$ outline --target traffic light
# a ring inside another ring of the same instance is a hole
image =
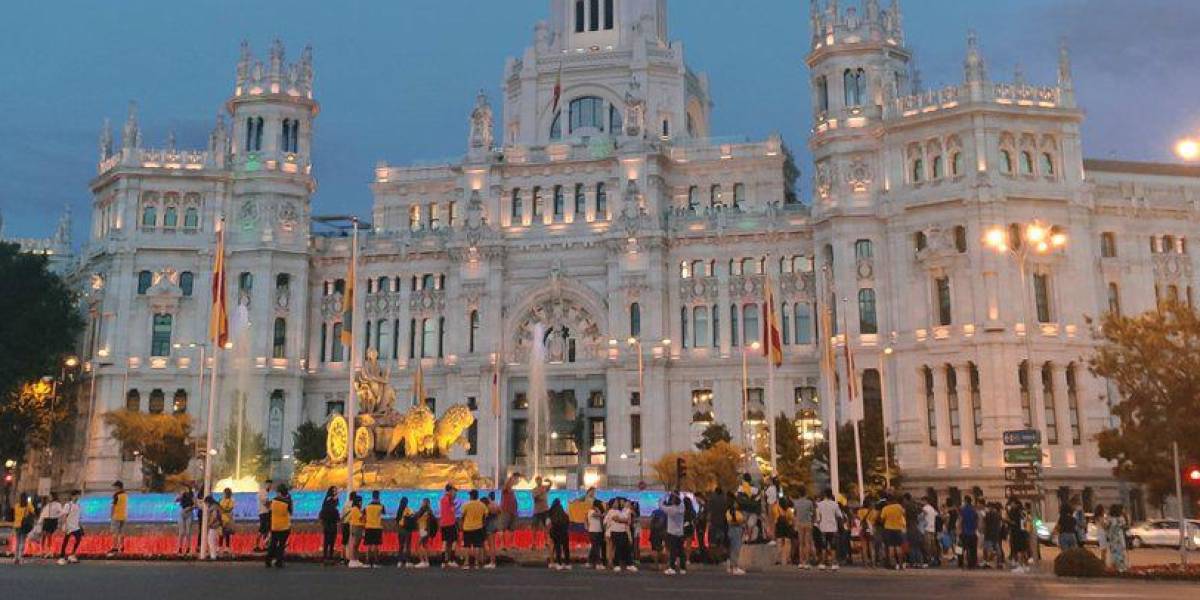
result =
[[[1191,465],[1185,468],[1183,474],[1183,484],[1195,487],[1200,487],[1200,464],[1194,464],[1196,465]]]

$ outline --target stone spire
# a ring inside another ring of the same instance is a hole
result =
[[[99,140],[99,152],[101,161],[108,159],[113,154],[113,133],[110,119],[104,118],[103,125]]]
[[[1023,67],[1020,63],[1015,64],[1013,83],[1016,86],[1023,86],[1026,84],[1025,73]]]
[[[1065,37],[1060,38],[1058,52],[1058,83],[1062,96],[1063,105],[1074,106],[1074,92],[1072,72],[1068,45]]]
[[[823,41],[824,33],[824,25],[823,14],[820,0],[810,0],[810,25],[812,37],[812,45],[814,48]]]
[[[217,168],[224,168],[226,158],[228,155],[228,133],[225,122],[224,116],[218,111],[214,126],[210,134],[208,147],[209,159],[210,164]]]
[[[984,90],[987,80],[986,67],[978,45],[978,38],[975,30],[971,29],[968,33],[967,40],[967,51],[964,65],[965,81],[968,87],[970,96],[973,101],[982,101],[984,97]]]
[[[60,218],[53,238],[56,243],[65,248],[69,248],[71,244],[71,236],[72,218],[70,204],[64,204],[64,211]]]
[[[284,46],[281,40],[277,39],[272,44],[269,55],[269,79],[272,84],[279,84],[282,80],[283,76]]]
[[[252,61],[252,57],[248,41],[243,39],[240,46],[240,53],[237,65],[237,84],[239,87],[244,85],[249,75]]]
[[[313,78],[313,50],[311,44],[305,46],[302,51],[299,66],[299,84],[301,89],[307,91],[310,97],[312,88]]]
[[[127,119],[124,125],[122,135],[122,147],[131,149],[140,147],[140,138],[141,136],[137,118],[137,103],[134,101],[129,101]]]

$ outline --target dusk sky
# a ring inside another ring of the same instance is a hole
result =
[[[83,241],[90,219],[88,181],[95,173],[98,134],[104,117],[111,118],[118,136],[129,99],[138,101],[145,146],[162,146],[173,128],[181,147],[203,147],[218,111],[232,91],[239,41],[247,39],[262,58],[275,36],[285,41],[291,61],[306,43],[314,45],[315,95],[322,108],[315,130],[314,170],[319,184],[312,212],[370,214],[369,178],[377,160],[398,164],[449,158],[465,152],[467,120],[477,88],[485,88],[499,111],[498,91],[506,55],[519,55],[532,39],[533,24],[547,15],[547,0],[294,0],[287,2],[121,0],[117,2],[9,0],[0,23],[0,207],[8,236],[46,236],[66,203],[74,209],[76,243]],[[1083,141],[1088,157],[1172,161],[1171,146],[1183,134],[1200,134],[1200,83],[1195,36],[1200,29],[1200,0],[903,0],[908,45],[916,51],[925,88],[961,82],[966,29],[976,28],[992,80],[1009,80],[1018,62],[1032,83],[1053,83],[1059,35],[1069,39],[1079,104],[1087,111]],[[797,153],[806,198],[811,167],[805,145],[811,119],[804,57],[809,39],[808,0],[671,0],[670,38],[683,41],[689,66],[709,74],[715,100],[713,135],[744,135],[761,138],[777,130]]]

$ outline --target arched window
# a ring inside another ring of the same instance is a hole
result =
[[[582,33],[586,27],[586,19],[585,4],[584,0],[576,0],[575,5],[575,33]]]
[[[924,250],[927,246],[927,237],[924,231],[917,231],[914,235],[914,246],[916,251]]]
[[[639,338],[641,334],[641,316],[640,305],[637,301],[630,305],[629,317],[630,321],[629,331],[631,336],[635,338]]]
[[[1115,234],[1112,232],[1103,232],[1101,235],[1100,242],[1101,258],[1115,258],[1117,255],[1117,249],[1115,239]]]
[[[328,325],[325,323],[321,323],[320,330],[320,338],[319,361],[321,363],[325,363],[327,359],[328,335]]]
[[[1028,175],[1032,175],[1034,170],[1032,154],[1027,151],[1022,151],[1020,156],[1021,162],[1020,161],[1021,174]]]
[[[1037,318],[1039,323],[1048,323],[1052,320],[1049,289],[1049,275],[1042,273],[1035,273],[1033,276],[1033,283]]]
[[[194,274],[188,270],[180,274],[179,285],[183,296],[188,297],[193,296],[194,286]]]
[[[155,206],[151,204],[148,204],[143,207],[141,223],[143,228],[154,228],[157,224],[157,210]]]
[[[140,395],[139,391],[135,389],[132,389],[127,392],[125,410],[129,412],[139,412],[141,408],[140,401]]]
[[[743,338],[746,344],[751,344],[760,340],[759,323],[759,308],[758,304],[751,303],[743,305]]]
[[[409,227],[411,231],[418,231],[421,227],[421,208],[419,204],[411,204],[408,209],[408,213]]]
[[[933,157],[932,168],[932,175],[933,179],[939,179],[943,177],[943,157],[940,155]]]
[[[137,295],[144,295],[151,286],[153,278],[151,272],[147,270],[143,270],[138,273],[137,288]]]
[[[691,266],[691,271],[694,277],[698,277],[711,276],[711,272],[706,272],[705,268],[705,264],[703,260],[693,260]]]
[[[711,325],[711,342],[712,348],[718,348],[720,345],[720,310],[718,305],[712,305],[710,311],[712,320]]]
[[[152,325],[151,356],[158,357],[166,357],[170,355],[171,345],[172,315],[159,313],[153,316]]]
[[[609,132],[614,135],[620,134],[623,128],[623,118],[619,109],[614,105],[610,104],[608,117],[609,119]]]
[[[919,183],[923,180],[924,172],[924,166],[923,159],[919,158],[912,161],[911,176],[912,183]]]
[[[571,101],[569,105],[570,127],[570,132],[574,134],[582,129],[589,128],[604,132],[604,102],[601,98],[593,96],[585,96]]]
[[[1013,163],[1010,151],[1006,150],[1001,150],[1001,171],[1005,174],[1013,174]]]
[[[182,414],[187,412],[188,404],[188,395],[186,391],[182,389],[177,389],[173,396],[172,411],[175,414]]]
[[[698,306],[693,309],[693,347],[700,348],[706,347],[710,345],[709,333],[708,306]]]
[[[1162,236],[1161,241],[1161,251],[1164,253],[1174,253],[1176,249],[1175,239],[1173,235],[1167,235]]]
[[[590,8],[589,31],[597,31],[600,26],[600,19],[599,0],[589,0]]]
[[[575,220],[583,220],[586,216],[586,198],[585,189],[583,184],[576,184],[574,191],[574,208]]]
[[[184,229],[197,229],[199,225],[198,209],[195,207],[189,207],[185,210],[184,221]]]
[[[963,174],[963,153],[960,151],[956,151],[951,154],[951,176],[958,176]]]
[[[865,334],[876,334],[878,330],[876,310],[876,298],[874,290],[870,288],[864,288],[859,290],[858,295],[858,301],[860,324],[860,333]]]
[[[553,206],[552,210],[554,222],[560,221],[563,219],[565,212],[565,196],[563,186],[557,184],[553,189]]]
[[[867,78],[864,69],[860,68],[856,70],[856,87],[857,105],[861,105],[865,103],[867,98]]]
[[[523,216],[523,210],[521,193],[519,188],[513,188],[511,195],[511,218],[514,225],[520,224]]]
[[[698,208],[698,186],[691,186],[688,188],[687,203],[687,207],[689,211],[695,212]]]
[[[480,324],[479,314],[478,310],[471,310],[469,317],[469,336],[468,351],[472,353],[477,351],[478,336]]]
[[[148,412],[152,414],[163,414],[165,407],[165,394],[162,389],[155,388],[150,394],[148,405]]]
[[[794,317],[793,321],[794,333],[793,339],[796,345],[806,345],[812,343],[812,334],[813,332],[811,310],[809,304],[797,302],[793,307]]]
[[[287,331],[286,320],[282,317],[277,317],[274,321],[272,353],[272,357],[276,359],[283,359],[286,355],[286,335]]]
[[[239,274],[238,283],[239,292],[249,293],[252,289],[253,285],[253,275],[249,272],[243,272]]]
[[[715,184],[710,187],[710,207],[715,207],[723,205],[721,185]]]
[[[976,446],[983,446],[983,441],[982,436],[983,422],[980,375],[978,367],[973,363],[968,363],[969,375],[969,389],[971,396],[973,439]]]
[[[814,86],[817,96],[816,101],[818,111],[823,113],[828,111],[829,107],[829,100],[828,81],[825,75],[817,76]]]
[[[782,345],[790,345],[791,333],[791,329],[790,325],[791,321],[791,313],[788,302],[783,302],[779,312],[781,320],[781,341]]]
[[[688,333],[689,329],[689,318],[688,309],[685,307],[680,308],[681,342],[681,347],[685,349],[689,347],[689,337]]]
[[[961,418],[958,399],[958,378],[956,370],[951,365],[946,365],[945,370],[945,377],[948,415],[948,419],[950,427],[950,437],[951,445],[956,446],[961,446]]]
[[[602,182],[596,184],[595,215],[596,220],[607,220],[607,194],[605,184]]]
[[[1041,153],[1041,171],[1044,176],[1053,176],[1055,173],[1054,160],[1051,154],[1047,152]]]
[[[734,190],[733,207],[736,209],[741,208],[745,201],[745,185],[742,183],[735,183]]]
[[[434,357],[437,350],[437,320],[432,318],[426,318],[422,320],[421,357],[426,358]]]
[[[1067,389],[1067,397],[1069,421],[1069,425],[1071,436],[1071,443],[1076,446],[1081,444],[1081,427],[1075,364],[1072,363],[1067,366],[1065,374]]]
[[[1022,411],[1023,423],[1026,428],[1033,426],[1033,409],[1031,401],[1029,379],[1029,365],[1028,361],[1022,361],[1019,365],[1018,374],[1020,394],[1020,400]]]
[[[174,228],[178,226],[178,212],[176,206],[166,206],[164,213],[164,227],[169,228]]]
[[[390,285],[390,278],[386,276],[382,276],[378,278],[376,286],[376,291],[381,292],[385,292],[389,291]],[[279,287],[277,281],[277,289]]]
[[[681,279],[688,279],[692,277],[690,263],[685,260],[680,262],[680,275]]]
[[[534,186],[532,192],[532,198],[531,205],[533,222],[537,223],[542,220],[543,211],[543,205],[542,188],[539,186]]]
[[[857,85],[855,73],[852,69],[846,69],[843,74],[844,102],[847,107],[857,106],[860,104],[857,95]]]
[[[934,376],[932,371],[927,365],[923,370],[924,385],[925,391],[928,439],[930,446],[937,447],[937,435],[936,400],[934,388]]]
[[[1056,404],[1057,398],[1053,378],[1053,365],[1048,362],[1041,367],[1041,380],[1043,388],[1044,412],[1044,417],[1046,432],[1046,443],[1053,445],[1058,445],[1059,437]]]
[[[376,328],[375,345],[379,359],[389,359],[393,357],[390,354],[392,346],[391,335],[391,323],[386,319],[381,319],[377,321]]]

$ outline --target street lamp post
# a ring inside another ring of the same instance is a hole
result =
[[[885,490],[890,490],[890,461],[888,443],[888,434],[887,430],[889,421],[890,412],[888,408],[888,403],[886,395],[886,375],[885,370],[886,358],[890,356],[893,352],[893,348],[889,347],[884,348],[878,357],[879,365],[880,395],[881,400],[883,448]]]

